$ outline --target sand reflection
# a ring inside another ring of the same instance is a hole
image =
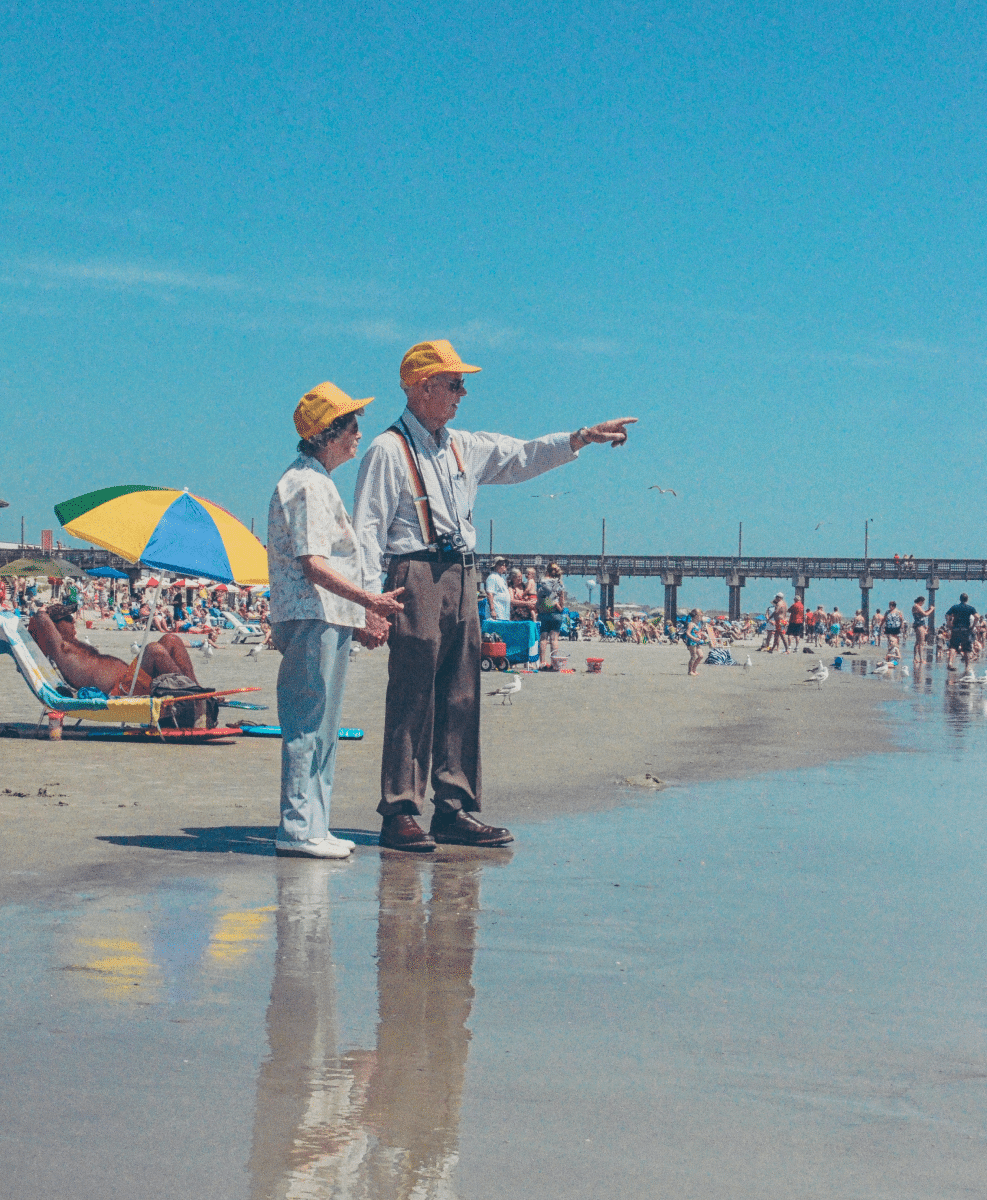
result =
[[[377,949],[379,1012],[376,1048],[338,1053],[336,1028],[337,995],[332,957],[330,898],[327,883],[328,864],[282,864],[278,879],[277,954],[267,1021],[270,1054],[260,1071],[250,1172],[254,1200],[306,1197],[400,1198],[455,1197],[450,1179],[458,1157],[459,1114],[470,1036],[466,1026],[473,999],[472,976],[481,867],[470,861],[421,861],[408,856],[382,855],[379,868]]]

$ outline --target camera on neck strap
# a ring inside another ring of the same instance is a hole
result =
[[[437,546],[440,558],[445,561],[459,560],[464,555],[470,553],[469,548],[459,530],[449,533],[443,533],[437,537]]]

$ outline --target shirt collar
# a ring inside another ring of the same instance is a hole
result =
[[[412,412],[410,407],[406,407],[401,419],[412,436],[421,447],[433,451],[437,448],[444,449],[448,443],[450,435],[446,426],[442,426],[434,436],[430,433]]]
[[[293,466],[295,469],[310,469],[322,474],[327,478],[331,478],[329,473],[321,462],[317,459],[311,456],[300,453]]]

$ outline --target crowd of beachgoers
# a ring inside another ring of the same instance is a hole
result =
[[[938,626],[924,596],[916,597],[907,616],[893,601],[868,618],[860,608],[851,615],[820,605],[808,609],[797,593],[790,603],[778,592],[763,614],[747,614],[732,620],[720,614],[706,615],[697,607],[669,622],[661,610],[608,610],[571,604],[558,566],[551,564],[545,572],[498,569],[488,578],[479,599],[485,617],[496,598],[497,577],[502,577],[510,621],[533,620],[541,623],[546,652],[561,640],[592,642],[616,641],[640,645],[681,644],[690,650],[690,673],[695,674],[702,652],[735,644],[747,644],[764,653],[876,648],[892,660],[903,658],[910,640],[915,662],[930,654],[954,667],[958,655],[968,668],[981,657],[987,644],[987,615],[978,614],[963,596]],[[118,625],[143,630],[150,620],[152,630],[204,636],[216,643],[222,630],[231,626],[230,615],[259,628],[270,644],[268,588],[242,588],[181,579],[164,585],[153,613],[151,600],[158,581],[144,579],[131,588],[129,580],[90,579],[41,581],[27,577],[0,579],[0,610],[16,610],[27,618],[54,601],[78,605],[80,618],[90,621],[115,619]]]
[[[268,639],[269,635],[267,587],[240,589],[222,584],[180,581],[162,587],[158,603],[152,612],[153,593],[157,585],[154,579],[139,581],[132,590],[128,580],[49,580],[44,584],[28,576],[0,580],[0,610],[17,611],[26,619],[36,613],[44,611],[49,603],[76,604],[80,618],[88,622],[115,620],[119,626],[143,630],[150,620],[152,631],[206,636],[215,643],[222,629],[228,627],[230,613],[244,622],[259,625]]]
[[[915,597],[907,614],[893,600],[870,616],[861,609],[845,616],[837,606],[808,608],[798,592],[789,604],[782,592],[777,592],[765,612],[731,619],[721,615],[706,615],[697,607],[671,621],[662,611],[619,611],[571,606],[558,565],[550,564],[542,577],[532,566],[524,575],[498,558],[485,583],[480,600],[484,612],[512,620],[538,620],[542,625],[543,665],[547,640],[554,646],[559,637],[582,641],[618,641],[636,644],[684,644],[689,650],[689,674],[695,675],[703,654],[739,643],[754,644],[764,636],[756,651],[782,654],[871,647],[885,652],[887,661],[898,662],[904,655],[907,642],[911,639],[914,661],[921,662],[928,655],[947,659],[951,671],[961,657],[968,673],[987,645],[987,616],[977,613],[964,592],[945,614],[945,620],[936,625],[935,610],[922,595]],[[733,661],[713,652],[706,662]]]

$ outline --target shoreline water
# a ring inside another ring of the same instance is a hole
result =
[[[627,781],[651,776],[671,785],[744,778],[900,749],[885,702],[904,694],[894,682],[833,671],[823,688],[803,681],[815,657],[751,654],[753,667],[702,667],[698,678],[687,677],[685,651],[676,647],[593,643],[564,644],[576,674],[522,675],[522,691],[509,705],[483,694],[484,813],[496,824],[548,819],[564,814],[612,809],[652,793]],[[280,741],[243,739],[229,745],[185,746],[86,742],[67,732],[63,743],[28,738],[40,711],[8,657],[0,658],[0,726],[16,726],[24,737],[0,740],[0,816],[5,828],[0,894],[26,871],[44,873],[129,858],[127,847],[99,839],[132,837],[181,838],[185,829],[253,829],[260,840],[277,825]],[[357,654],[351,664],[342,724],[365,729],[363,741],[340,744],[332,812],[333,827],[375,832],[387,662],[386,651]],[[241,714],[258,721],[275,720],[276,651],[249,660],[243,647],[225,645],[197,673],[212,687],[259,685],[262,690],[246,699],[271,706],[268,712]],[[130,634],[96,630],[92,638],[101,649],[125,657]],[[586,674],[584,659],[603,655],[603,674]],[[498,686],[498,674],[482,676],[484,694]],[[743,662],[749,648],[740,646],[736,655]]]

